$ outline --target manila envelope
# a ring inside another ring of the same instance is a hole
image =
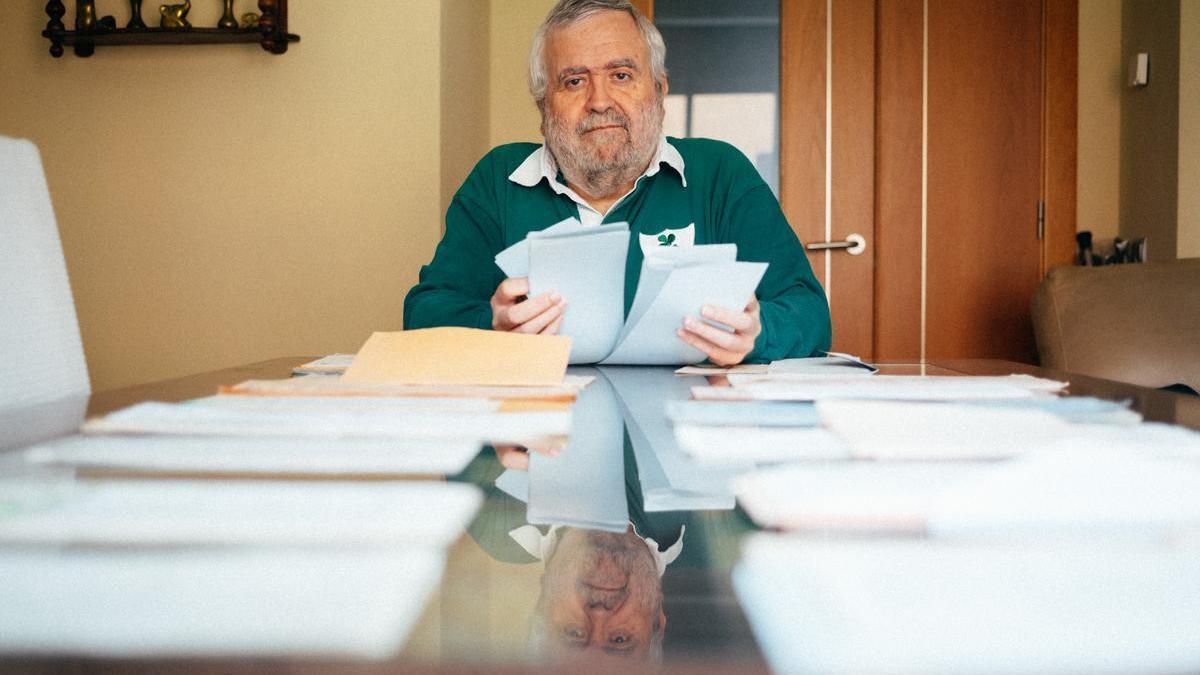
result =
[[[569,337],[552,335],[533,335],[455,327],[440,327],[396,332],[375,332],[361,348],[343,377],[343,381],[422,385],[546,386],[562,384],[572,343]]]

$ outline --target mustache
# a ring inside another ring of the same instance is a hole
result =
[[[608,126],[618,126],[628,131],[629,127],[629,119],[623,114],[615,110],[611,109],[604,113],[596,114],[592,114],[580,121],[576,128],[577,134],[582,135],[597,128]]]

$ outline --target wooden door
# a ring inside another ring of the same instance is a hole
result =
[[[782,0],[781,202],[803,242],[838,242],[857,232],[867,247],[858,257],[841,250],[810,252],[810,260],[827,290],[834,322],[834,349],[880,359],[999,357],[1031,362],[1035,357],[1027,306],[1046,267],[1069,260],[1074,229],[1074,132],[1074,58],[1075,14],[1063,0]]]

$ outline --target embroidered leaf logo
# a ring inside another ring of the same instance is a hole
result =
[[[660,246],[670,247],[671,246],[675,246],[676,235],[673,233],[668,234],[661,234],[657,237]]]

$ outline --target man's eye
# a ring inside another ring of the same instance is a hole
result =
[[[573,88],[579,86],[582,82],[582,78],[573,78],[566,81],[565,84],[568,88]]]
[[[628,80],[632,77],[629,73],[621,72],[617,72],[614,76],[617,80],[624,81]]]
[[[564,632],[565,636],[572,640],[586,640],[586,634],[583,629],[576,627],[565,628]]]
[[[628,637],[623,635],[617,635],[610,640],[615,644],[624,644],[628,642]]]

